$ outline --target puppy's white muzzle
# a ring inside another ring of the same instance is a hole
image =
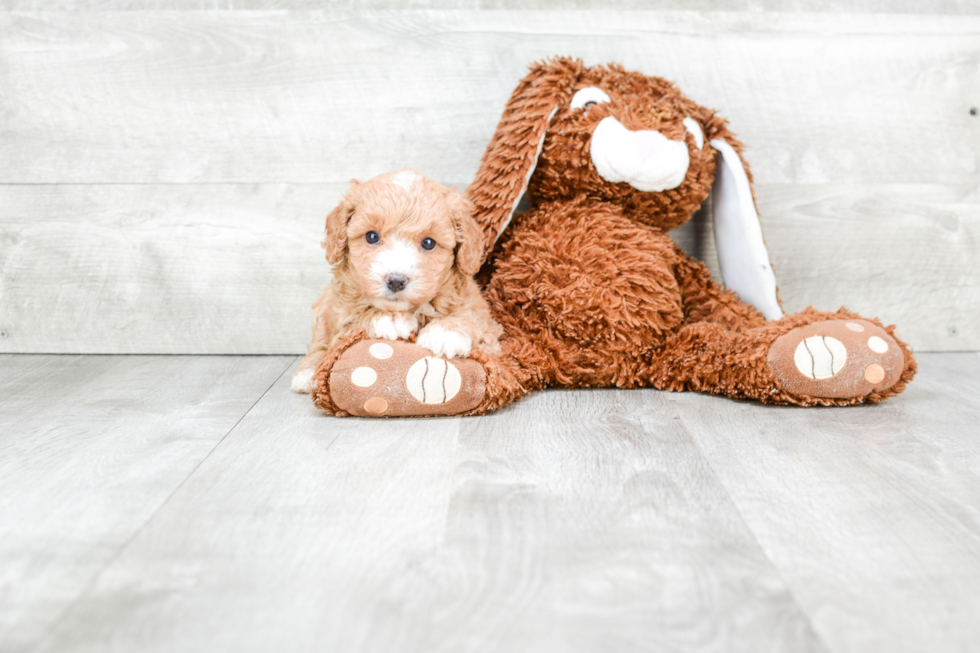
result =
[[[410,290],[414,280],[419,271],[419,255],[414,244],[395,237],[382,251],[378,253],[371,266],[371,275],[372,279],[379,289],[382,295],[391,300],[395,299],[399,296],[399,292]],[[399,290],[394,292],[386,285],[391,276],[398,276],[403,278],[404,282]]]
[[[598,173],[604,180],[615,183],[624,181],[642,192],[658,192],[678,187],[683,181],[690,163],[688,148],[686,142],[670,140],[659,132],[650,130],[630,131],[612,116],[603,119],[593,131],[591,143],[591,158]]]

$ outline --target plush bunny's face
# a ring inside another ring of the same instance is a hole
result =
[[[684,223],[706,198],[715,174],[715,153],[708,141],[725,130],[723,121],[685,97],[670,83],[663,79],[627,72],[616,66],[584,68],[572,86],[570,97],[559,106],[548,128],[541,153],[529,185],[531,196],[544,200],[572,197],[583,193],[622,205],[634,219],[667,230]]]
[[[782,314],[776,295],[776,284],[752,191],[752,175],[741,154],[741,146],[719,116],[684,97],[672,83],[660,78],[627,71],[618,65],[587,67],[578,59],[559,57],[532,65],[510,97],[475,178],[466,191],[483,235],[484,252],[491,252],[518,213],[540,202],[560,203],[577,197],[617,205],[628,219],[667,231],[687,222],[712,191],[712,222],[720,269],[726,285],[773,320]]]

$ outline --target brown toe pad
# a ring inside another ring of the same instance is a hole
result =
[[[785,392],[817,398],[847,399],[861,397],[874,392],[884,392],[899,381],[905,364],[903,351],[892,337],[882,328],[864,319],[828,320],[798,327],[779,337],[770,347],[767,359],[768,367]]]
[[[486,388],[486,374],[480,362],[466,358],[447,359],[435,356],[430,351],[408,342],[367,339],[357,342],[346,350],[335,362],[329,374],[330,396],[337,407],[355,416],[417,416],[456,415],[473,409],[482,401]]]

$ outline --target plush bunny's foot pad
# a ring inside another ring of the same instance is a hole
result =
[[[482,365],[475,360],[463,358],[447,359],[435,356],[428,350],[408,342],[367,339],[357,342],[346,350],[334,363],[329,376],[330,397],[338,408],[352,415],[381,417],[455,415],[469,411],[480,404],[486,391],[486,374]]]
[[[779,337],[771,346],[767,358],[769,369],[777,379],[783,391],[816,398],[847,399],[885,392],[899,381],[905,365],[904,353],[895,340],[882,328],[864,319],[821,321],[798,327]]]

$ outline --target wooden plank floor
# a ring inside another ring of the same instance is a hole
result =
[[[486,418],[378,421],[328,418],[287,388],[295,357],[0,356],[0,651],[67,651],[623,652],[638,651],[968,651],[980,640],[980,398],[980,353],[920,354],[921,373],[905,394],[882,405],[840,409],[776,408],[693,394],[609,390],[544,392]]]

